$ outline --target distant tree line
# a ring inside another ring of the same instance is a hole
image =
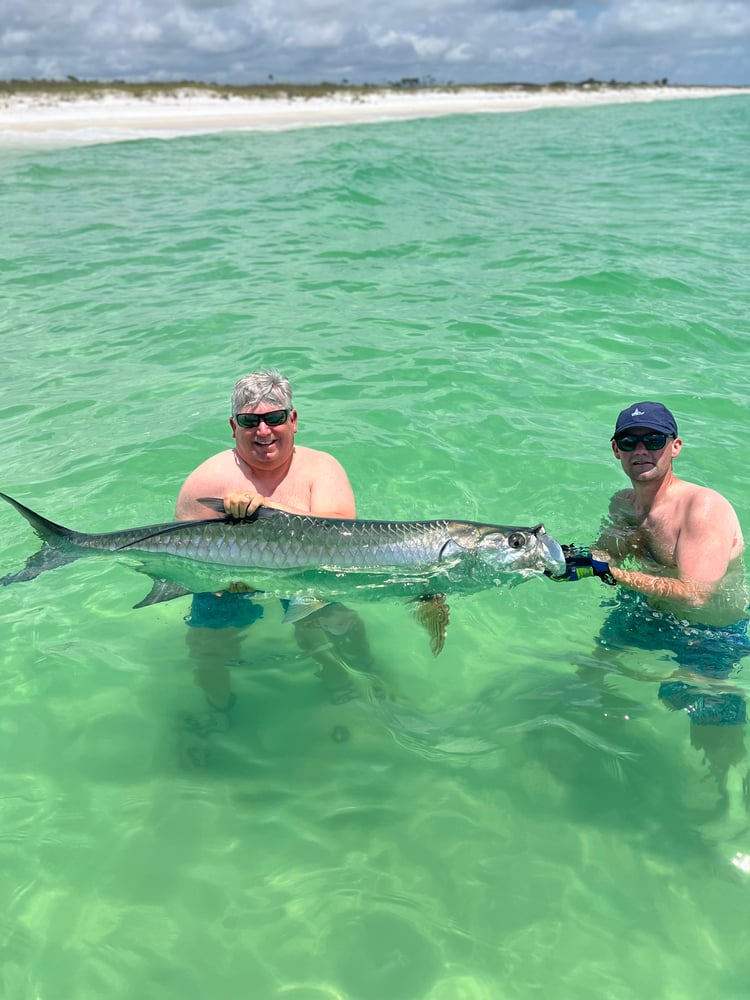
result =
[[[226,99],[233,97],[307,98],[322,97],[338,93],[364,95],[388,89],[434,89],[452,92],[476,88],[492,91],[516,90],[533,93],[554,90],[620,88],[657,86],[666,87],[670,84],[666,77],[649,83],[643,81],[635,83],[614,80],[602,81],[592,78],[575,83],[560,81],[544,84],[516,82],[494,83],[469,83],[439,82],[431,75],[420,77],[405,77],[383,84],[352,84],[345,78],[338,84],[325,81],[315,84],[287,83],[275,80],[273,74],[268,74],[268,82],[240,85],[219,84],[203,81],[130,82],[121,79],[110,81],[82,80],[71,74],[63,80],[35,79],[20,79],[0,80],[0,94],[52,94],[61,99],[93,98],[113,92],[146,99],[167,95],[178,96],[198,92]]]

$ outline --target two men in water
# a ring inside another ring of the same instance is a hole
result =
[[[716,491],[678,479],[672,467],[683,446],[673,414],[659,402],[638,402],[618,415],[610,444],[632,486],[612,496],[607,522],[594,555],[571,551],[564,580],[594,574],[623,588],[598,637],[601,651],[634,648],[672,650],[682,673],[661,684],[659,695],[671,708],[686,710],[690,718],[692,745],[704,749],[720,777],[745,755],[741,729],[746,720],[745,702],[737,693],[705,682],[726,680],[742,656],[749,654],[741,529],[732,505]],[[235,445],[205,461],[185,480],[177,500],[176,517],[183,520],[217,516],[198,502],[199,497],[222,496],[227,513],[243,517],[265,504],[292,512],[337,517],[355,517],[354,493],[344,470],[330,454],[294,445],[297,423],[289,381],[272,369],[243,377],[233,388],[230,424]],[[247,593],[195,594],[190,616],[188,641],[197,683],[203,688],[210,707],[226,714],[232,703],[227,663],[238,659],[242,629],[264,613]],[[369,663],[369,652],[360,618],[340,605],[331,605],[294,625],[299,645],[318,661],[322,677],[334,687],[342,678],[342,662]]]
[[[229,421],[235,445],[206,460],[187,477],[178,495],[175,517],[180,520],[220,517],[198,501],[201,497],[223,497],[226,513],[243,518],[263,505],[294,513],[343,518],[355,518],[355,500],[348,477],[339,462],[330,454],[295,444],[298,420],[289,381],[276,370],[264,370],[242,377],[233,387]],[[204,691],[210,709],[226,716],[233,703],[227,664],[239,660],[242,630],[263,615],[263,608],[246,591],[194,595],[191,612],[186,620],[189,625],[188,646],[195,668],[195,681]],[[329,605],[294,623],[298,645],[318,662],[321,679],[335,692],[343,691],[347,679],[344,663],[368,664],[370,655],[360,618],[342,605]]]
[[[611,443],[613,454],[619,461],[632,486],[613,495],[604,529],[592,556],[571,555],[567,580],[593,574],[622,587],[616,604],[602,627],[598,640],[601,650],[648,649],[672,651],[680,669],[675,677],[660,684],[659,697],[671,708],[686,711],[690,719],[692,746],[704,751],[723,788],[729,768],[745,756],[742,728],[747,719],[743,697],[722,683],[750,651],[742,555],[744,542],[737,514],[728,500],[716,491],[677,478],[672,466],[682,447],[674,415],[661,403],[647,401],[632,405],[618,415]]]

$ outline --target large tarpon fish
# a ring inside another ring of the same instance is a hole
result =
[[[253,590],[296,600],[290,620],[333,599],[399,596],[414,599],[419,617],[431,633],[433,652],[441,651],[449,610],[443,599],[446,592],[468,593],[513,583],[546,570],[559,575],[566,566],[561,548],[540,523],[533,527],[504,526],[452,520],[410,521],[353,520],[296,515],[261,506],[251,517],[239,520],[228,516],[203,520],[171,522],[98,534],[78,532],[54,523],[7,495],[0,493],[31,525],[42,541],[42,548],[28,559],[23,569],[0,579],[2,585],[34,579],[41,573],[86,556],[101,554],[131,557],[137,568],[154,580],[150,594],[135,607],[157,603],[190,593]],[[205,497],[201,502],[223,515],[223,500]]]

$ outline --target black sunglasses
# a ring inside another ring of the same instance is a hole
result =
[[[287,422],[291,410],[287,409],[279,409],[260,414],[250,413],[240,413],[234,414],[234,418],[237,424],[245,429],[257,428],[262,420],[268,427],[273,427],[281,425]]]
[[[617,446],[621,451],[630,452],[634,451],[640,441],[648,451],[653,451],[660,450],[664,448],[670,435],[660,432],[648,432],[642,435],[632,434],[627,434],[614,439]]]

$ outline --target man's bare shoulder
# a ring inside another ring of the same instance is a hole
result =
[[[236,457],[234,449],[230,448],[215,454],[202,462],[194,471],[191,475],[210,473],[216,470],[223,470],[236,467]]]
[[[294,461],[292,467],[295,479],[299,485],[308,485],[309,492],[305,500],[290,501],[295,506],[306,510],[319,516],[350,518],[356,516],[356,506],[352,488],[345,470],[338,460],[328,453],[303,447],[295,448]]]
[[[200,496],[223,496],[234,487],[240,488],[244,483],[237,466],[236,457],[233,449],[227,449],[208,458],[189,474],[182,486],[177,499],[175,515],[180,520],[218,516],[197,503],[196,498]]]
[[[703,486],[698,484],[680,480],[680,487],[686,497],[692,501],[710,504],[724,505],[731,506],[727,498],[717,491],[709,487]]]
[[[737,514],[731,502],[723,495],[714,489],[696,484],[683,482],[683,499],[687,516],[710,523],[724,523],[733,527],[736,536],[742,537]]]
[[[677,488],[673,493],[674,498],[680,502],[686,512],[709,515],[714,514],[734,515],[734,508],[728,499],[720,493],[712,488],[685,481],[680,480],[676,483]]]

